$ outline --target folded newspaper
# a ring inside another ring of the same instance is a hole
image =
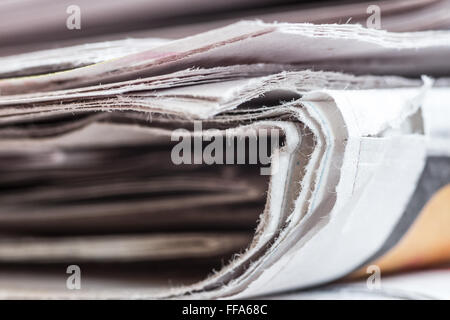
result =
[[[249,298],[302,289],[340,279],[388,253],[408,230],[432,194],[450,182],[450,78],[450,31],[427,31],[411,33],[396,33],[364,28],[358,25],[265,23],[258,21],[245,21],[175,41],[156,38],[109,41],[0,57],[0,298],[143,298]]]

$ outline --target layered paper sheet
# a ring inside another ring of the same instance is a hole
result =
[[[395,33],[364,28],[357,25],[267,24],[260,21],[243,21],[226,27],[174,41],[155,39],[114,41],[35,52],[0,58],[0,227],[0,296],[6,298],[248,298],[317,286],[346,276],[373,259],[395,232],[399,239],[405,232],[396,232],[418,187],[428,156],[448,157],[450,130],[449,81],[450,31]],[[65,268],[69,265],[80,265],[84,279],[82,290],[67,290]],[[189,141],[189,155],[179,153],[181,141]]]

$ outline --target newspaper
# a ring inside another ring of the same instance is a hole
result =
[[[0,57],[0,232],[0,297],[9,298],[151,299],[156,298],[249,298],[315,286],[345,277],[369,261],[387,242],[407,209],[430,156],[449,157],[450,127],[450,64],[450,31],[394,33],[354,25],[269,23],[258,21],[243,21],[225,27],[173,41],[152,38],[111,41]],[[68,290],[65,269],[70,264],[82,269],[82,290]]]
[[[297,1],[287,0],[247,0],[243,1],[231,0],[217,0],[213,2],[204,0],[190,0],[188,4],[181,0],[150,1],[130,0],[125,3],[118,0],[98,0],[94,2],[87,0],[78,0],[76,4],[69,0],[52,1],[48,0],[14,0],[0,3],[0,36],[1,56],[64,46],[81,45],[93,42],[152,37],[172,39],[178,39],[225,26],[243,20],[252,20],[257,19],[267,22],[311,23],[320,24],[358,24],[395,32],[434,30],[450,28],[450,0],[389,0],[331,1],[321,2],[310,0]],[[82,8],[82,22],[79,29],[69,31],[64,28],[68,14],[78,12],[77,8]],[[368,18],[374,14],[382,18],[377,22]]]
[[[448,300],[450,296],[449,288],[450,280],[448,269],[444,267],[431,270],[424,270],[402,274],[392,275],[383,279],[383,288],[368,289],[365,281],[343,283],[325,286],[317,289],[301,291],[269,297],[273,299],[330,300],[349,300],[353,299],[362,300]]]

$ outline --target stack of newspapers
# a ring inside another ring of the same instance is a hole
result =
[[[450,25],[449,6],[447,1],[416,1],[415,7],[386,20],[395,32],[339,21],[327,24],[294,23],[253,20],[243,20],[215,28],[169,40],[162,37],[130,37],[96,42],[78,39],[76,44],[12,50],[13,38],[0,59],[0,298],[77,298],[88,299],[219,298],[288,297],[294,290],[299,298],[350,296],[358,292],[382,294],[384,273],[450,262],[450,31],[440,30],[417,17],[441,17],[441,30]],[[429,296],[450,297],[450,275],[429,279],[439,283],[440,289],[425,293]],[[417,297],[418,291],[403,285],[396,297]],[[354,14],[348,5],[330,12],[340,17]],[[347,281],[314,292],[309,289],[341,279]],[[407,33],[405,19],[416,15],[417,21]],[[406,1],[391,1],[399,6],[391,11],[398,13]],[[427,10],[425,4],[448,8]],[[328,12],[326,7],[308,12]]]

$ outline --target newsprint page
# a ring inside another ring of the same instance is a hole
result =
[[[314,300],[450,300],[450,0],[297,1],[287,0],[4,0],[0,2],[0,300],[54,300],[73,300],[139,301],[178,319],[274,319],[284,311],[296,312]]]

